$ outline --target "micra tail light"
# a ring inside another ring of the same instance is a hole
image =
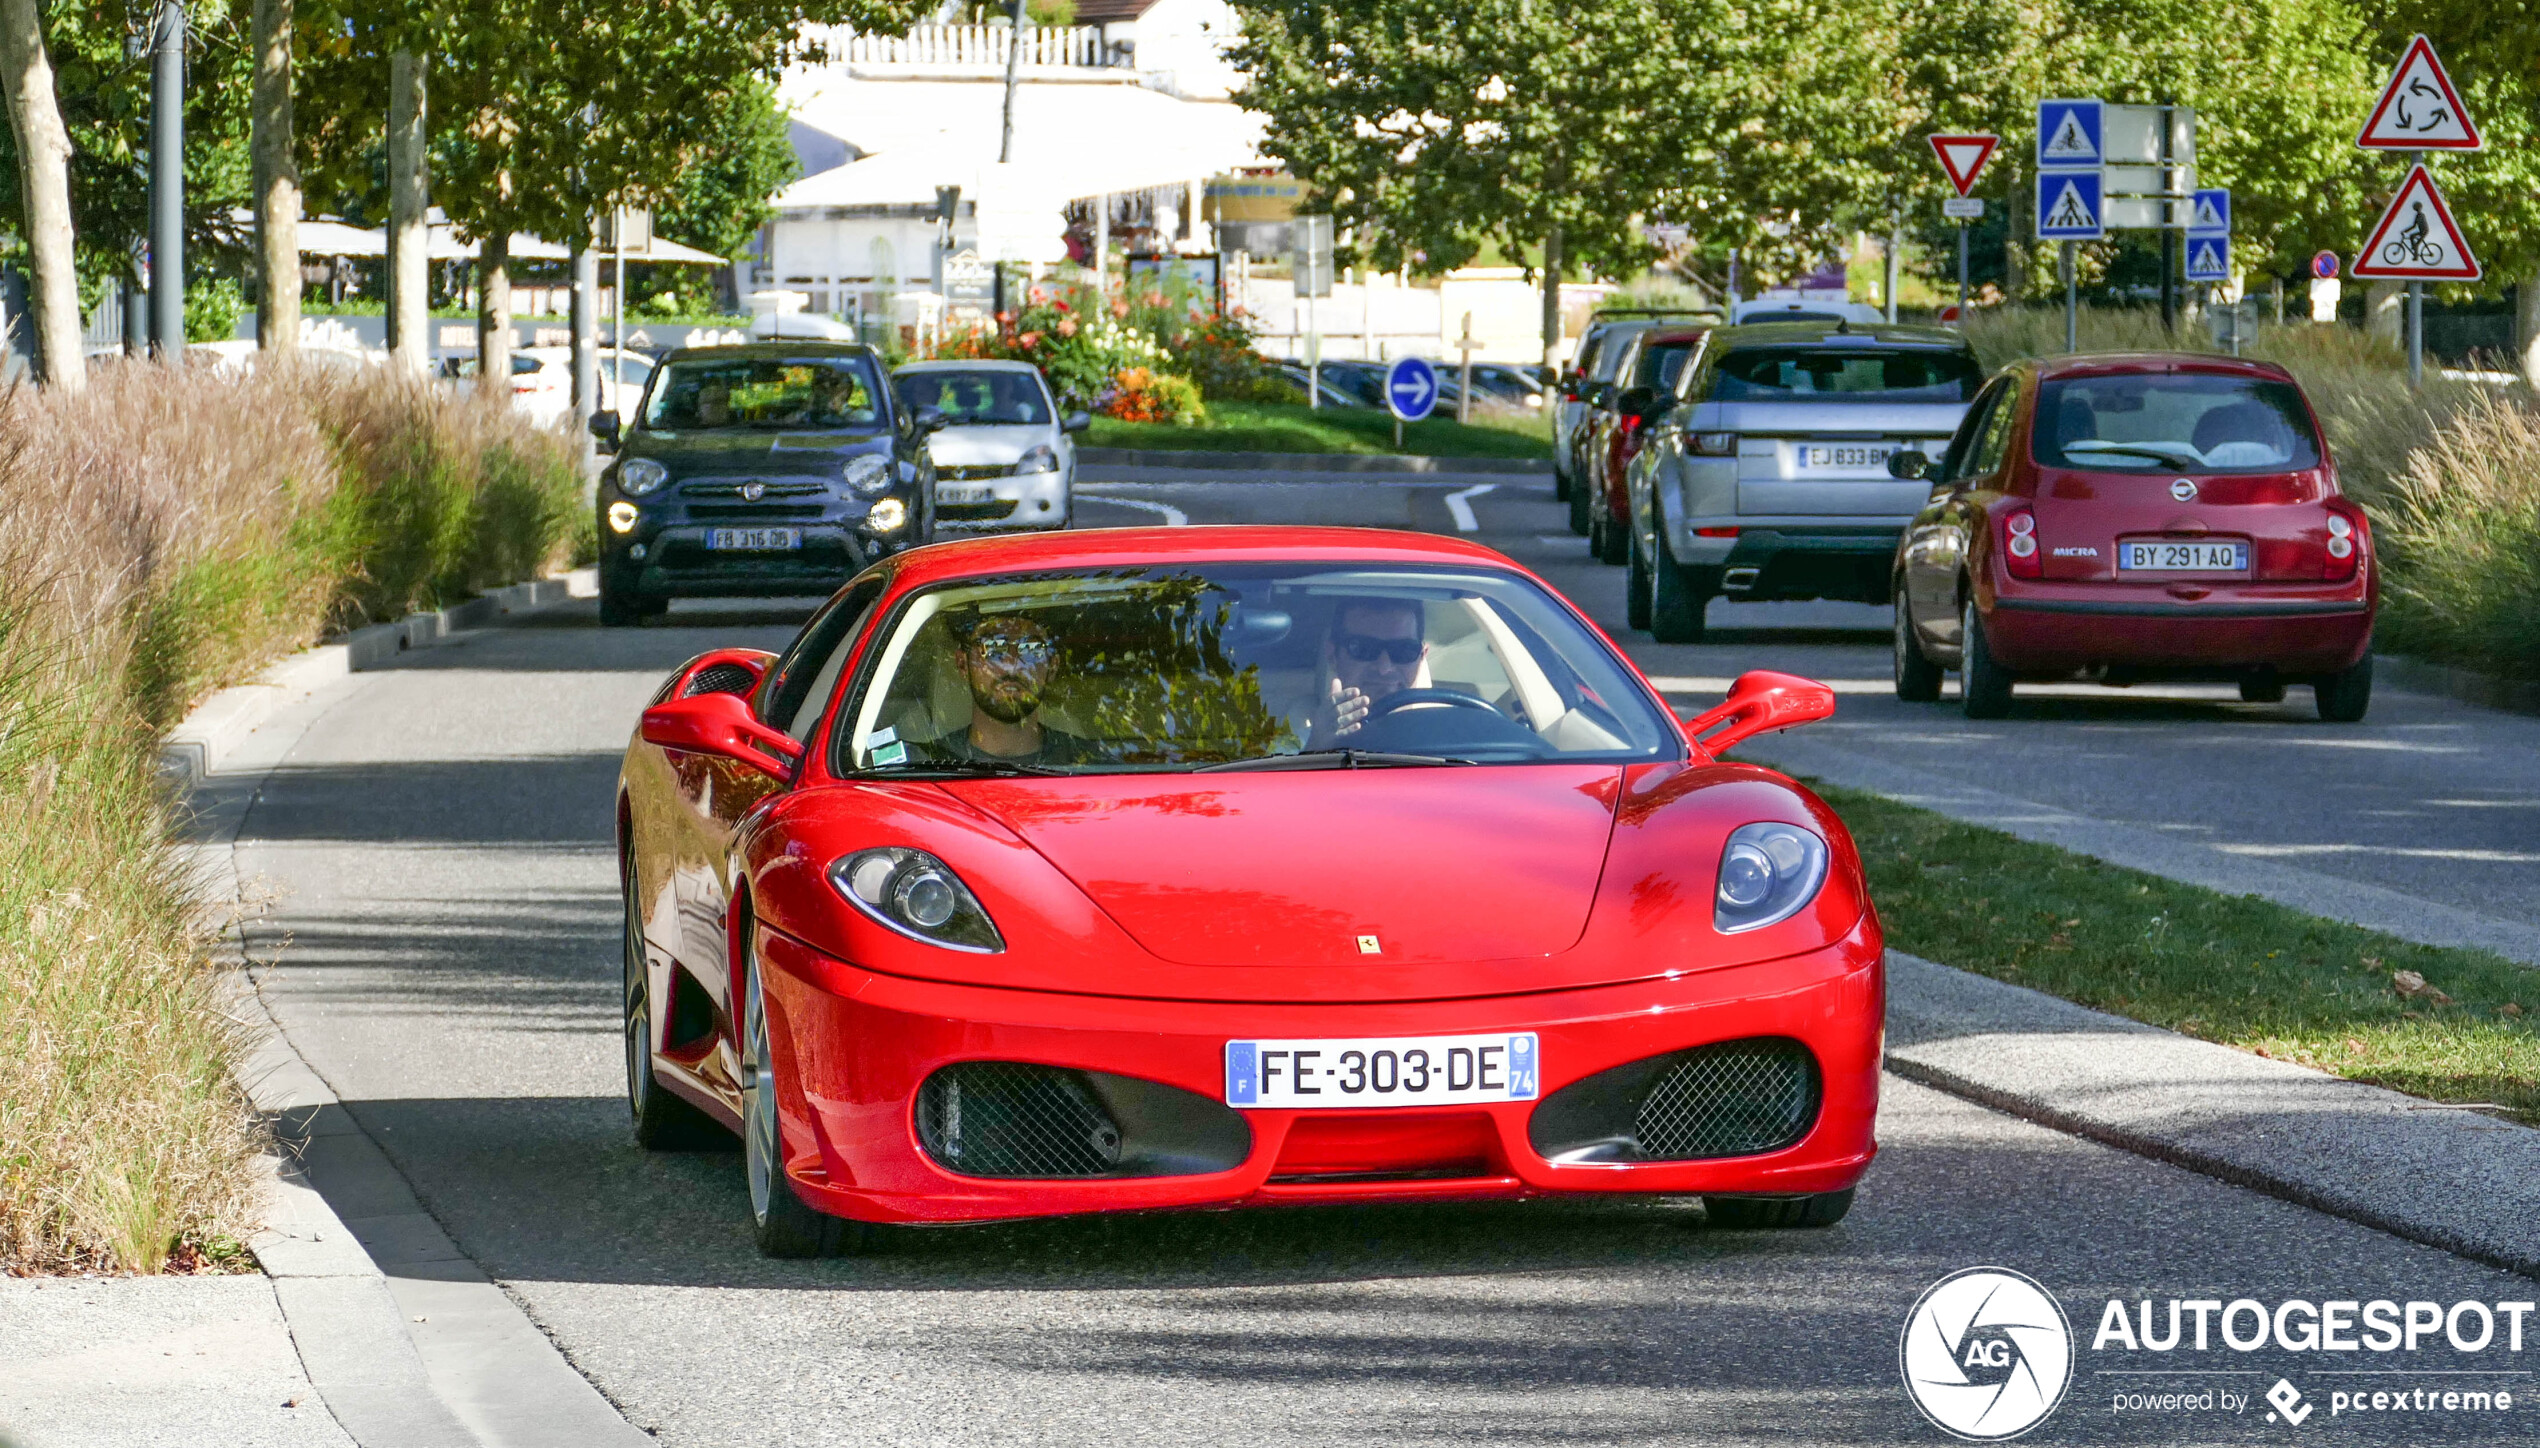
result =
[[[2004,510],[2000,517],[2003,553],[2006,572],[2014,579],[2037,579],[2043,577],[2043,561],[2033,512],[2024,506]]]
[[[2341,581],[2354,577],[2369,545],[2369,526],[2367,517],[2360,507],[2342,497],[2327,501],[2328,517],[2324,576],[2331,581]]]

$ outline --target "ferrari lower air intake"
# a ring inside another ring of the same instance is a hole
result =
[[[1822,1078],[1815,1058],[1801,1042],[1787,1038],[1761,1037],[1719,1043],[1630,1063],[1581,1080],[1549,1096],[1529,1121],[1529,1142],[1545,1159],[1562,1163],[1687,1161],[1758,1155],[1795,1146],[1814,1128],[1822,1100]]]
[[[921,1147],[940,1167],[963,1176],[1004,1179],[1114,1178],[1193,1174],[1229,1170],[1241,1164],[1250,1151],[1250,1129],[1236,1112],[1204,1096],[1137,1078],[1018,1062],[965,1062],[939,1069],[918,1090],[916,1124]]]

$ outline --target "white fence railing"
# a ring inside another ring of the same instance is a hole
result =
[[[900,35],[864,33],[842,26],[806,27],[805,38],[819,45],[832,63],[873,66],[1003,68],[1014,36],[1010,26],[921,24]],[[1110,68],[1131,66],[1131,49],[1127,44],[1107,45],[1099,28],[1088,26],[1047,27],[1026,26],[1021,64],[1031,67],[1066,68]]]

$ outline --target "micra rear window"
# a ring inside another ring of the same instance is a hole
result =
[[[1751,348],[1732,351],[1720,360],[1716,400],[1874,402],[1961,402],[1973,399],[1982,378],[1974,356],[1948,350],[1809,347],[1805,348]]]
[[[2174,472],[2273,472],[2306,470],[2319,466],[2320,450],[2300,391],[2288,381],[2219,374],[2175,373],[2066,378],[2046,381],[2039,391],[2032,451],[2040,465],[2111,471]]]

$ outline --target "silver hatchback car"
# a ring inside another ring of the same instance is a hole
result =
[[[1698,642],[1712,597],[1751,601],[1822,598],[1887,603],[1896,541],[1928,497],[1928,484],[1890,473],[1889,458],[1908,450],[1934,455],[1945,445],[1982,381],[1981,366],[1963,335],[1936,327],[1854,324],[1842,321],[1737,325],[1713,330],[1679,376],[1673,405],[1631,464],[1628,619],[1663,642]]]
[[[948,424],[929,440],[936,469],[935,521],[940,531],[968,532],[1056,530],[1071,525],[1076,435],[1091,424],[1082,410],[1061,417],[1042,373],[1028,362],[996,360],[947,360],[910,363],[893,372],[892,389],[904,410],[930,406],[942,410]]]

